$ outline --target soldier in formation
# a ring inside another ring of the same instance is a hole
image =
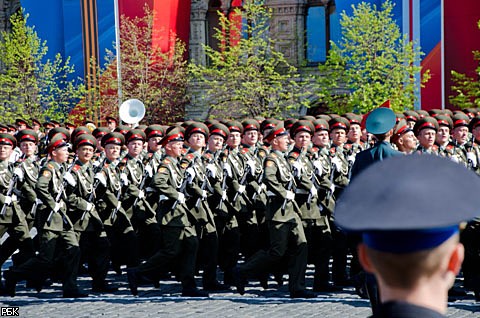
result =
[[[407,111],[395,114],[395,125],[389,134],[365,132],[365,119],[356,114],[307,116],[283,121],[269,118],[196,122],[189,121],[170,126],[154,125],[133,128],[118,124],[115,118],[108,118],[110,126],[91,129],[83,126],[69,130],[52,122],[44,123],[43,137],[19,120],[16,135],[0,133],[0,165],[2,172],[0,230],[10,236],[0,246],[2,263],[14,253],[12,268],[4,273],[5,285],[3,292],[14,296],[17,282],[26,279],[29,285],[40,291],[45,280],[58,278],[54,274],[62,273],[64,297],[81,297],[87,295],[78,289],[76,279],[80,269],[88,268],[94,293],[112,293],[118,288],[106,280],[108,270],[112,269],[118,274],[126,273],[132,295],[138,294],[138,287],[145,284],[159,285],[159,281],[171,275],[181,282],[183,296],[206,297],[210,291],[222,291],[234,286],[243,294],[250,280],[257,280],[266,289],[272,274],[279,287],[287,273],[290,297],[315,297],[315,292],[333,292],[355,284],[361,296],[367,296],[359,284],[360,267],[355,253],[358,238],[346,232],[334,222],[336,206],[352,177],[356,178],[365,163],[365,153],[383,159],[386,152],[409,154],[431,154],[445,157],[480,174],[480,118],[475,111],[451,113],[447,111],[425,112]],[[464,269],[465,285],[480,298],[480,251],[478,247],[479,221],[469,221],[460,236],[466,250]],[[306,264],[314,264],[315,272],[312,287],[305,284]],[[195,275],[202,273],[202,290],[197,287]],[[348,267],[347,258],[350,253],[354,256]]]

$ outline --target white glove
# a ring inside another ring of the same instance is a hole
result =
[[[321,176],[323,173],[323,167],[320,161],[318,160],[317,160],[313,162],[314,168],[315,166],[315,174],[319,176]]]
[[[333,192],[334,194],[335,188],[335,184],[331,184],[330,189],[332,194]]]
[[[347,161],[352,165],[354,164],[356,156],[355,155],[351,155],[347,157]]]
[[[335,157],[331,159],[331,162],[333,166],[337,171],[338,169],[338,168],[342,166],[342,162],[340,158],[339,157]]]
[[[240,185],[238,191],[239,195],[240,194],[244,193],[246,188],[245,185]]]
[[[24,174],[23,170],[19,167],[16,167],[13,172],[13,174],[17,176],[17,179],[21,182],[22,182],[24,178]]]
[[[207,199],[208,193],[206,190],[202,190],[202,197],[203,201],[205,199]]]
[[[138,200],[139,198],[140,200],[144,198],[145,198],[145,194],[143,190],[139,190],[138,196]]]
[[[190,167],[186,169],[186,176],[190,184],[193,180],[194,180],[196,175],[195,170],[193,167]]]
[[[101,163],[102,162],[100,162],[97,160],[95,161],[91,164],[95,167],[99,167]]]
[[[53,210],[55,213],[59,211],[61,207],[62,204],[60,202],[56,202],[55,205],[54,209]]]
[[[95,174],[94,178],[98,180],[99,180],[99,181],[102,185],[106,187],[107,183],[105,176],[102,172],[99,172]]]
[[[145,170],[147,173],[148,177],[150,177],[150,179],[153,175],[153,169],[151,165],[149,164],[145,166]]]
[[[255,174],[256,168],[256,163],[254,159],[249,159],[249,161],[248,159],[246,163],[250,168],[250,172],[253,176]]]
[[[266,191],[266,185],[264,184],[262,184],[258,187],[257,192],[259,194],[261,194],[265,189]]]
[[[294,200],[295,198],[295,193],[292,191],[287,191],[286,194],[286,199],[290,201]]]
[[[294,174],[296,177],[300,177],[302,173],[303,168],[303,164],[301,162],[297,161],[295,161],[292,165],[294,173]]]
[[[180,204],[184,204],[185,202],[185,195],[183,194],[184,193],[178,192],[178,196],[177,200]]]
[[[310,190],[311,195],[312,193],[312,197],[316,197],[318,192],[316,188],[313,186],[312,187]]]
[[[121,173],[120,175],[120,179],[125,186],[129,184],[128,176],[124,173]]]
[[[226,172],[228,177],[232,177],[232,170],[230,164],[226,163],[224,163],[224,167],[223,167]]]
[[[209,172],[212,178],[215,178],[216,174],[216,170],[217,170],[215,165],[211,163],[206,165],[206,171]]]
[[[39,206],[43,204],[43,203],[40,199],[36,198],[35,200],[35,204],[37,204]]]
[[[12,199],[11,196],[5,196],[4,203],[4,204],[9,205],[12,203]]]
[[[91,202],[87,202],[86,211],[91,211],[92,210],[94,206]]]
[[[76,186],[76,182],[74,177],[73,176],[70,172],[66,172],[63,177],[63,179],[67,181],[67,183],[73,187],[75,187]]]
[[[474,169],[477,165],[477,159],[474,153],[472,152],[467,152],[467,159],[472,162],[472,167],[474,167]]]
[[[222,193],[222,199],[223,201],[227,200],[227,194],[226,190],[223,190]]]
[[[459,161],[458,156],[456,155],[451,156],[450,158],[453,162],[458,163]]]

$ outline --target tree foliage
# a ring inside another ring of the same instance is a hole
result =
[[[120,19],[121,49],[121,71],[123,100],[134,98],[141,100],[146,108],[146,114],[143,123],[157,123],[170,124],[184,118],[184,107],[188,99],[186,91],[188,74],[185,57],[186,45],[173,34],[168,35],[171,43],[169,52],[162,52],[160,47],[151,43],[165,35],[164,30],[157,31],[153,30],[154,12],[146,5],[144,9],[144,16],[132,18],[122,15]],[[99,88],[100,94],[99,106],[103,116],[118,113],[118,98],[116,94],[118,87],[116,64],[116,57],[110,50],[107,55],[107,63],[101,75]]]
[[[417,75],[422,71],[419,65],[420,58],[423,54],[415,43],[407,41],[406,35],[402,36],[399,28],[392,18],[393,4],[389,1],[385,1],[380,10],[374,5],[363,2],[353,7],[353,16],[348,16],[344,11],[341,16],[342,37],[338,44],[331,43],[332,48],[329,53],[326,63],[319,66],[321,76],[317,78],[319,99],[327,105],[332,111],[340,113],[355,111],[364,113],[374,109],[387,100],[391,101],[392,108],[397,111],[402,111],[413,107],[419,87]],[[429,76],[428,70],[420,80],[421,84],[428,80]]]
[[[275,43],[270,34],[271,10],[263,6],[263,1],[245,0],[242,9],[235,8],[233,14],[227,16],[219,12],[219,26],[215,31],[215,37],[220,44],[220,49],[216,50],[210,46],[206,45],[204,47],[209,65],[203,65],[194,61],[190,63],[191,85],[203,88],[196,101],[208,110],[208,117],[219,117],[226,118],[246,116],[254,117],[259,115],[280,117],[285,116],[288,112],[297,110],[301,105],[306,103],[299,78],[297,69],[289,63],[283,54],[275,49]]]
[[[473,59],[479,63],[475,71],[477,78],[470,77],[465,74],[460,73],[453,70],[451,72],[453,82],[452,89],[454,95],[450,96],[450,102],[455,106],[461,108],[476,107],[480,107],[480,51],[473,51]],[[480,21],[478,21],[478,27],[480,30]]]
[[[48,49],[46,42],[41,41],[33,27],[27,26],[28,14],[24,17],[23,12],[20,11],[11,16],[10,21],[12,27],[10,32],[5,31],[1,33],[0,50],[0,60],[2,67],[0,78],[0,116],[5,123],[13,123],[17,117],[27,120],[35,118],[39,120],[52,120],[63,121],[67,118],[68,112],[83,96],[84,90],[81,81],[77,79],[69,79],[70,75],[74,73],[74,66],[69,63],[69,58],[63,60],[60,54],[56,55],[53,61],[49,60],[43,61]]]

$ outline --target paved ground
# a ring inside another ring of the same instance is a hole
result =
[[[247,293],[241,296],[233,291],[218,293],[211,293],[211,297],[203,299],[185,298],[180,297],[180,287],[178,283],[172,280],[162,281],[160,289],[156,289],[152,286],[142,286],[139,290],[139,297],[131,297],[125,275],[118,276],[111,272],[109,278],[121,287],[116,294],[96,294],[92,293],[90,297],[79,299],[61,299],[61,285],[55,283],[38,293],[28,289],[21,282],[17,287],[17,296],[13,298],[9,297],[0,297],[0,306],[18,306],[20,317],[140,317],[276,317],[337,317],[341,318],[356,317],[366,317],[371,314],[368,301],[359,298],[352,288],[346,288],[343,292],[335,293],[319,293],[317,298],[305,300],[293,300],[288,298],[288,291],[285,285],[277,290],[275,281],[270,281],[269,290],[264,290],[253,281],[247,289]],[[473,294],[469,293],[468,297],[449,302],[448,317],[480,317],[480,303],[474,303]],[[88,278],[80,276],[79,281],[81,287],[88,293],[90,287]],[[307,285],[312,282],[311,269],[307,273]]]

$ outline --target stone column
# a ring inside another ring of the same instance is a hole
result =
[[[206,58],[203,46],[206,42],[206,15],[208,8],[208,0],[192,0],[191,7],[190,29],[189,50],[189,58],[199,64],[206,65]]]

